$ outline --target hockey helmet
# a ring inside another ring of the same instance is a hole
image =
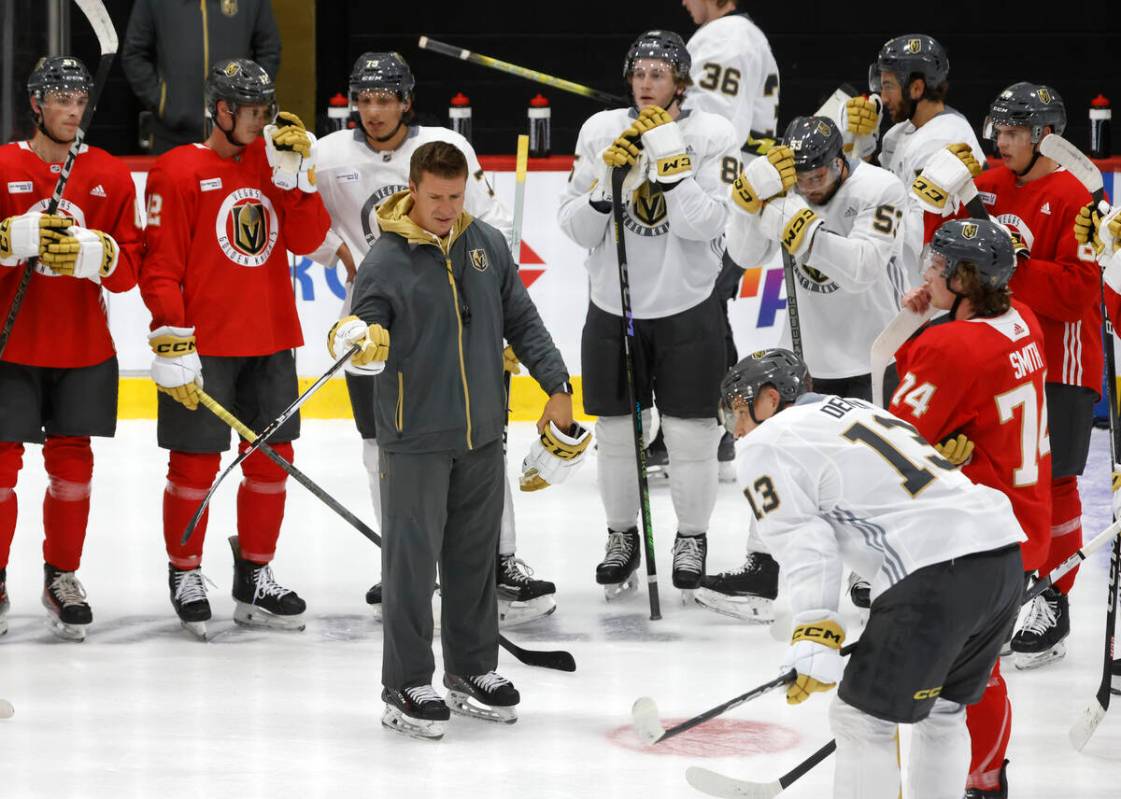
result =
[[[837,125],[832,119],[823,116],[795,117],[787,127],[782,142],[791,148],[794,154],[796,172],[802,172],[833,165],[836,158],[843,157],[843,137]]]
[[[240,104],[265,105],[269,107],[269,118],[275,117],[277,109],[275,87],[273,81],[264,68],[251,60],[243,58],[222,60],[211,68],[205,83],[205,97],[206,111],[212,119],[217,117],[217,100],[225,100],[234,114]]]
[[[984,125],[983,134],[986,139],[995,140],[997,125],[1003,125],[1030,128],[1032,144],[1037,144],[1043,136],[1043,127],[1050,126],[1056,135],[1061,135],[1065,129],[1067,118],[1064,103],[1057,91],[1046,85],[1027,82],[1018,82],[1006,88],[992,103]]]
[[[904,88],[914,75],[921,76],[928,87],[935,88],[945,83],[949,72],[949,62],[945,50],[937,40],[925,34],[907,34],[890,39],[881,48],[876,61],[869,68],[869,90],[878,93],[882,91],[882,73],[886,71],[894,74]]]
[[[812,381],[805,363],[791,351],[779,347],[755,352],[741,360],[726,373],[720,385],[721,403],[726,419],[733,414],[736,400],[746,401],[752,419],[758,422],[754,415],[754,401],[759,392],[766,386],[773,386],[778,392],[783,405],[794,402],[797,398],[812,389]]]
[[[651,30],[640,35],[629,48],[624,65],[624,83],[628,82],[638,59],[654,59],[666,61],[672,66],[675,79],[681,81],[688,79],[691,67],[691,57],[681,36],[675,32],[662,30]]]
[[[416,82],[409,66],[402,56],[395,52],[365,52],[356,60],[349,77],[349,98],[353,109],[360,93],[364,91],[377,91],[393,93],[403,102],[412,98]]]
[[[27,88],[30,97],[34,98],[41,103],[48,92],[84,92],[88,94],[92,86],[92,78],[86,67],[79,59],[68,56],[51,56],[40,58],[28,77]]]
[[[1015,270],[1016,260],[1012,239],[1006,228],[990,220],[972,219],[957,219],[946,222],[937,229],[931,242],[931,252],[941,255],[945,260],[943,275],[948,284],[952,279],[961,265],[966,263],[973,266],[982,284],[993,289],[1000,289],[1006,287]]]

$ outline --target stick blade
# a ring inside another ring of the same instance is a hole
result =
[[[1041,140],[1039,147],[1041,154],[1057,162],[1073,174],[1092,194],[1104,188],[1103,179],[1099,169],[1082,151],[1065,139],[1055,134],[1049,134]]]
[[[74,0],[89,22],[97,37],[102,55],[118,53],[118,37],[110,17],[102,0]]]
[[[1071,744],[1076,751],[1081,751],[1094,733],[1106,714],[1106,709],[1096,699],[1086,706],[1069,731],[1068,736]]]
[[[632,709],[633,726],[638,736],[643,743],[649,745],[655,744],[664,736],[665,732],[658,715],[658,711],[655,701],[649,697],[641,697],[634,702]]]
[[[686,769],[686,781],[695,789],[708,795],[730,799],[772,799],[780,794],[783,789],[778,781],[767,783],[758,783],[734,779],[705,768],[693,766]]]

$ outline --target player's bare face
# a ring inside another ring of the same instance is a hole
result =
[[[1027,168],[1033,157],[1034,151],[1034,146],[1031,140],[1030,130],[1026,127],[1012,126],[997,124],[995,128],[996,144],[999,154],[1006,166],[1014,172],[1019,173]]]
[[[903,89],[898,79],[894,73],[883,71],[881,75],[881,99],[888,110],[894,123],[905,121],[910,115],[910,102],[904,102]]]
[[[671,65],[664,61],[653,59],[639,59],[635,63],[631,78],[631,85],[635,105],[639,110],[651,106],[657,106],[668,111],[677,91],[677,85]]]
[[[832,196],[836,189],[839,175],[839,167],[826,165],[816,169],[797,172],[796,177],[796,190],[807,202],[817,205],[824,205]]]
[[[261,133],[266,125],[272,123],[275,115],[275,107],[267,104],[243,104],[238,106],[237,112],[234,118],[234,137],[237,141],[249,143],[256,139]]]
[[[448,235],[464,206],[467,175],[448,178],[441,177],[428,172],[422,172],[419,183],[409,182],[409,188],[414,204],[409,214],[410,219],[423,229],[442,238]]]
[[[924,262],[925,269],[923,275],[925,287],[929,293],[931,305],[935,308],[941,310],[949,310],[953,305],[956,298],[950,289],[944,276],[946,261],[942,254],[930,251]]]
[[[81,118],[88,103],[88,94],[84,92],[48,92],[39,107],[43,116],[43,123],[48,132],[59,142],[70,142],[76,137]]]
[[[395,133],[410,106],[410,102],[402,102],[394,92],[363,91],[359,94],[356,103],[357,110],[365,133],[370,138],[380,140]]]

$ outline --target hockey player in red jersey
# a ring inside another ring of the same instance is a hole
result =
[[[296,398],[297,384],[293,349],[303,344],[291,287],[287,250],[308,254],[323,243],[331,223],[316,189],[311,137],[296,116],[282,113],[276,126],[275,88],[263,68],[245,58],[215,64],[206,80],[206,98],[213,129],[204,143],[181,146],[159,157],[148,178],[146,252],[140,271],[140,290],[153,318],[149,340],[156,355],[151,373],[159,389],[158,444],[171,451],[163,503],[171,601],[183,624],[201,636],[211,613],[200,568],[206,516],[185,546],[179,543],[186,525],[215,477],[221,453],[230,447],[230,429],[209,411],[197,412],[199,386],[253,429],[261,430]],[[238,500],[238,536],[233,538],[235,621],[256,626],[303,629],[304,600],[275,581],[270,567],[284,511],[286,473],[257,451],[244,461]],[[269,440],[277,452],[291,461],[300,421],[295,416]]]
[[[7,190],[0,195],[0,306],[6,319],[29,258],[39,257],[0,358],[0,634],[7,630],[6,568],[17,519],[16,485],[25,443],[41,444],[49,481],[43,504],[45,586],[43,597],[55,633],[67,639],[82,640],[93,615],[77,577],[89,514],[93,459],[89,436],[114,436],[116,421],[118,373],[116,354],[106,320],[101,288],[120,293],[135,286],[140,244],[134,183],[126,166],[100,149],[81,145],[55,216],[44,213],[88,102],[91,77],[79,59],[62,56],[41,59],[28,78],[28,93],[38,130],[31,139],[0,146],[0,169]]]
[[[1098,268],[1091,248],[1078,245],[1070,224],[1091,196],[1075,177],[1039,152],[1039,142],[1048,132],[1063,133],[1067,116],[1061,98],[1051,87],[1023,82],[1008,87],[992,102],[984,130],[985,137],[994,141],[1004,164],[977,175],[976,186],[990,215],[1008,227],[1020,239],[1023,256],[1008,286],[1016,298],[1037,314],[1044,336],[1047,371],[1046,389],[1052,436],[1052,544],[1039,569],[1045,574],[1082,546],[1081,503],[1076,482],[1087,461],[1093,406],[1099,394],[1103,363]],[[1070,626],[1068,596],[1076,572],[1070,573],[1032,603],[1022,616],[1011,644],[1017,669],[1034,668],[1064,656]],[[932,158],[919,179],[927,178],[938,158]]]
[[[974,482],[1000,490],[1010,499],[1014,513],[1029,539],[1020,546],[1025,570],[1037,569],[1048,556],[1051,537],[1050,450],[1045,399],[1044,339],[1037,318],[1024,304],[1011,299],[1007,286],[1016,266],[1013,241],[1005,229],[988,220],[953,220],[942,225],[934,235],[924,274],[925,284],[905,295],[904,305],[920,315],[932,307],[950,312],[924,327],[897,351],[896,360],[901,380],[888,409],[909,423]],[[998,660],[982,699],[966,709],[972,744],[972,756],[966,798],[1007,797],[1004,758],[1011,732],[1011,706]]]

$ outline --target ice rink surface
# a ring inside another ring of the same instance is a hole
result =
[[[443,742],[419,742],[382,730],[380,690],[381,631],[363,600],[379,572],[379,551],[292,480],[275,570],[278,579],[308,600],[308,628],[302,633],[248,631],[231,623],[229,535],[234,532],[235,478],[222,485],[212,510],[203,570],[214,581],[212,642],[198,643],[180,628],[168,600],[167,573],[160,518],[167,454],[156,448],[154,422],[122,422],[115,440],[95,440],[96,459],[90,528],[81,577],[95,617],[84,644],[59,642],[47,631],[41,606],[41,498],[46,484],[38,447],[29,447],[18,489],[21,513],[8,572],[10,632],[0,639],[0,695],[16,707],[16,716],[0,723],[0,797],[457,797],[602,797],[606,799],[702,796],[685,783],[684,768],[695,763],[747,780],[772,781],[829,740],[827,710],[831,693],[791,708],[776,691],[653,750],[641,747],[629,726],[630,704],[642,694],[656,698],[665,722],[689,717],[774,677],[785,648],[767,630],[682,604],[669,579],[674,520],[667,486],[655,484],[651,493],[664,619],[650,622],[645,591],[608,605],[593,577],[606,538],[595,483],[594,457],[570,484],[516,497],[520,556],[558,587],[556,615],[506,632],[513,641],[528,648],[568,649],[578,662],[574,675],[530,668],[501,652],[499,670],[521,690],[520,720],[512,727],[453,717]],[[1072,597],[1073,630],[1065,660],[1028,673],[1004,663],[1014,708],[1010,779],[1015,799],[1117,799],[1121,794],[1121,698],[1082,753],[1074,753],[1065,736],[1076,715],[1094,696],[1100,676],[1108,551],[1085,563]],[[351,421],[305,421],[295,463],[362,518],[371,517],[358,437]],[[709,534],[709,572],[742,564],[747,507],[733,485],[723,485]],[[1087,538],[1109,523],[1107,438],[1097,431],[1083,486]],[[828,761],[784,792],[783,797],[829,797],[833,765]],[[511,429],[511,460],[519,463],[532,434],[529,423]],[[860,625],[847,599],[842,606],[852,637]]]

